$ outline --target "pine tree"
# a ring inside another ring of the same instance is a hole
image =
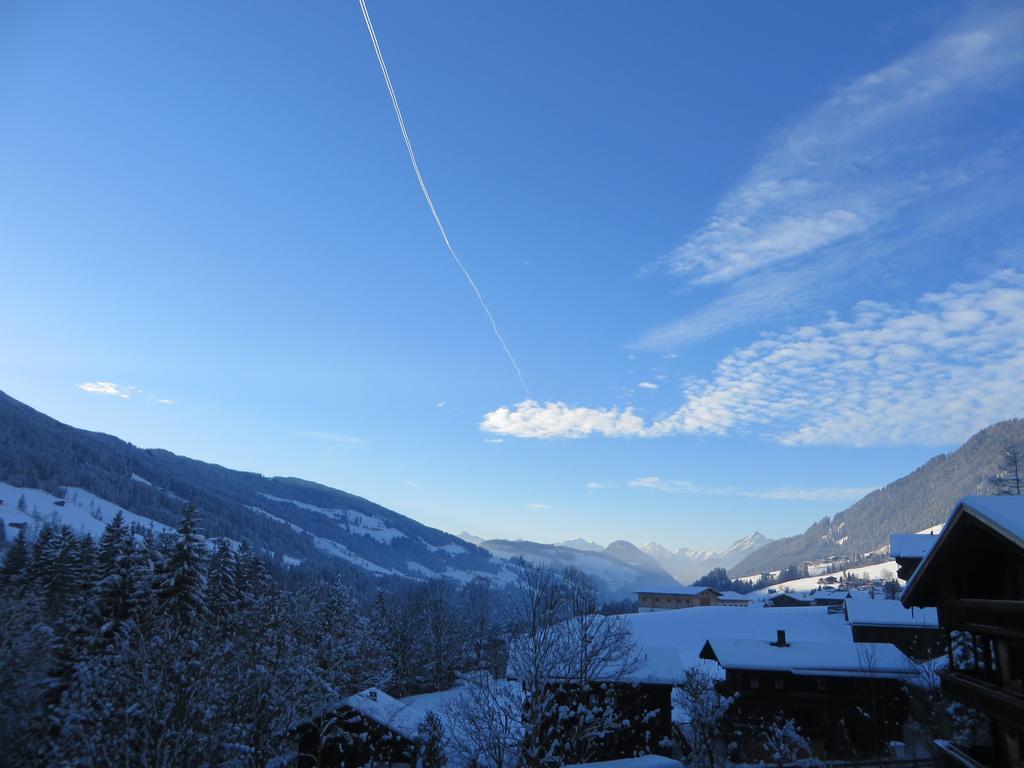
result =
[[[990,482],[996,495],[1024,495],[1024,451],[1018,445],[1011,443],[1003,448],[996,474],[990,478]]]
[[[444,728],[441,720],[432,710],[417,727],[417,741],[419,745],[419,760],[421,768],[445,768],[447,761],[446,755],[443,747],[444,743]]]
[[[0,572],[0,579],[6,584],[16,584],[26,579],[30,558],[29,548],[24,526],[22,528],[6,552]]]
[[[17,508],[19,512],[23,513],[27,513],[27,503],[24,494],[21,494],[17,503]]]
[[[0,550],[6,545],[7,536],[6,529],[6,523],[4,519],[0,516]]]
[[[270,577],[263,560],[253,549],[248,542],[243,541],[235,557],[235,586],[241,598],[251,604],[269,588]]]
[[[51,615],[56,615],[68,607],[67,602],[77,603],[80,588],[83,580],[79,552],[78,540],[70,526],[64,525],[55,531],[46,541],[43,557],[46,564],[46,570],[41,575],[48,610]]]
[[[171,552],[161,568],[161,584],[160,597],[165,610],[183,626],[193,627],[210,613],[206,601],[206,560],[204,540],[198,530],[198,515],[194,506],[188,505],[180,522]]]
[[[125,554],[130,535],[125,524],[123,515],[120,508],[105,528],[100,540],[98,557],[99,575],[101,579],[106,578],[114,572],[118,559]]]
[[[228,540],[220,539],[214,552],[210,559],[207,583],[207,601],[213,615],[222,619],[238,608],[240,596],[235,580],[237,566],[236,561]]]

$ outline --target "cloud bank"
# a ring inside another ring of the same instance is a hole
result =
[[[872,301],[859,302],[848,321],[833,315],[826,321],[762,339],[723,357],[710,378],[691,382],[677,411],[647,421],[632,409],[575,407],[562,402],[541,403],[531,400],[486,413],[479,427],[490,433],[523,438],[656,437],[681,434],[718,435],[750,430],[783,444],[841,444],[848,445],[907,444],[940,445],[956,443],[991,422],[1019,414],[1024,403],[1024,274],[1007,268],[977,282],[953,284],[944,292],[923,294],[912,307],[900,307]]]

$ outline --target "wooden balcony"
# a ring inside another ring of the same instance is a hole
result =
[[[1021,694],[1004,689],[995,684],[969,675],[963,672],[951,671],[944,671],[939,673],[944,691],[954,698],[976,709],[985,714],[1015,727],[1024,720],[1024,698]]]

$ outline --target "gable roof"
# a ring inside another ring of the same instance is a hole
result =
[[[451,689],[421,694],[395,699],[380,689],[372,687],[346,698],[341,704],[410,740],[416,740],[419,725],[431,711],[441,716],[445,704],[465,694],[466,690],[463,685],[457,685]]]
[[[967,496],[960,500],[954,507],[941,533],[937,536],[937,540],[908,581],[901,597],[903,605],[913,605],[921,584],[929,577],[932,565],[947,546],[947,542],[956,535],[955,531],[964,518],[969,518],[977,521],[1018,548],[1024,550],[1024,496]]]
[[[781,647],[765,640],[712,638],[707,641],[701,652],[701,658],[716,661],[724,669],[775,671],[805,676],[863,676],[897,678],[910,678],[918,675],[913,663],[894,645],[886,643],[848,643],[805,641],[797,640]]]
[[[937,610],[933,607],[923,608],[907,608],[899,600],[877,599],[847,599],[844,604],[847,619],[852,626],[922,627],[939,627]]]

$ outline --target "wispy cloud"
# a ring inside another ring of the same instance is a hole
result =
[[[530,503],[526,505],[529,509],[542,510],[547,510],[552,508],[551,505],[540,503]]]
[[[111,382],[99,381],[89,382],[77,384],[78,388],[88,393],[114,396],[129,400],[134,395],[140,394],[140,390],[132,386],[122,386]]]
[[[643,381],[638,384],[638,388],[651,390],[658,389],[659,385],[655,383],[647,381]]]
[[[681,245],[646,269],[647,274],[663,270],[686,279],[695,292],[718,286],[710,303],[680,319],[645,332],[632,346],[650,350],[693,341],[812,305],[834,285],[862,279],[856,265],[878,258],[895,236],[907,241],[922,237],[945,215],[962,216],[966,206],[956,198],[989,183],[988,206],[971,209],[972,217],[987,217],[1006,198],[1017,199],[1016,185],[1003,184],[1003,165],[1020,166],[1021,134],[1015,125],[987,121],[983,135],[952,124],[987,98],[1015,97],[1024,79],[1024,9],[1015,6],[967,17],[904,56],[841,87],[775,136],[744,179],[719,202],[706,224]],[[886,264],[888,269],[912,269],[916,255],[906,247]],[[921,227],[920,217],[933,220]]]
[[[407,485],[413,488],[417,489],[421,489],[420,485],[412,481],[408,480],[403,480],[402,482]]]
[[[977,282],[954,284],[944,292],[923,294],[911,308],[863,300],[848,321],[835,315],[819,325],[808,325],[755,342],[721,359],[711,379],[690,381],[684,403],[672,414],[646,422],[634,409],[574,407],[564,403],[528,401],[486,413],[480,427],[491,433],[531,438],[580,437],[597,434],[609,437],[654,437],[678,434],[717,434],[753,430],[784,444],[953,444],[993,421],[1019,414],[1024,389],[1024,274],[1007,268]]]
[[[603,489],[607,487],[607,484],[600,482],[588,482],[585,487],[588,492],[589,493],[595,490]]]
[[[949,163],[936,163],[934,141],[940,140],[940,123],[950,107],[977,93],[1011,85],[1004,78],[1024,65],[1024,12],[1017,8],[963,23],[962,27],[927,42],[911,53],[840,88],[821,105],[782,133],[746,179],[721,202],[708,224],[668,256],[667,267],[700,283],[725,282],[775,263],[796,258],[870,228],[914,200],[934,194],[959,181],[959,154]]]
[[[300,430],[295,433],[301,437],[327,443],[340,444],[361,444],[365,442],[362,438],[354,435],[329,431],[307,430]]]
[[[801,501],[847,501],[859,499],[874,488],[801,488],[743,489],[730,486],[708,486],[684,480],[664,480],[656,476],[650,476],[629,481],[630,487],[651,489],[669,493],[688,493],[701,495],[730,496],[770,500]]]

